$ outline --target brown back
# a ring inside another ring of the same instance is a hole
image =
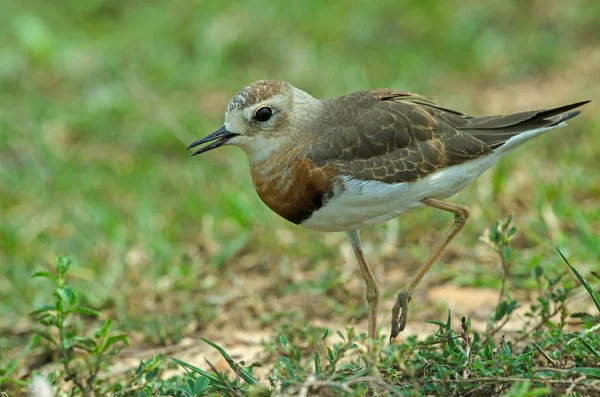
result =
[[[375,180],[386,183],[413,182],[442,168],[459,164],[489,154],[513,136],[532,129],[555,125],[579,113],[574,112],[561,116],[556,116],[587,102],[578,103],[554,109],[533,111],[500,116],[470,117],[456,111],[439,107],[430,99],[406,92],[387,89],[358,92],[324,101],[326,109],[321,133],[304,154],[318,166],[331,165],[336,167],[342,175],[347,175],[359,180]]]

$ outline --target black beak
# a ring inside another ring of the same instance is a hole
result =
[[[223,145],[227,142],[232,138],[238,135],[234,133],[229,132],[223,125],[221,128],[203,138],[198,140],[194,142],[188,146],[188,150],[208,142],[213,142],[208,145],[200,148],[192,153],[191,156],[197,155],[211,150],[219,147]]]

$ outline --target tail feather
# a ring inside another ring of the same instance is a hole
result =
[[[578,111],[573,111],[548,118],[545,120],[553,121],[553,125],[558,125],[563,123],[570,119],[575,117],[581,113],[581,111],[577,110]]]
[[[563,119],[557,122],[565,121],[570,118],[574,117],[580,113],[580,111],[565,113],[571,110],[584,105],[590,102],[590,100],[587,100],[551,109],[547,110],[535,111],[531,113],[535,113],[531,119],[526,121],[532,122],[539,121],[551,120],[550,121]]]
[[[583,101],[551,109],[525,112],[501,116],[477,117],[470,117],[467,124],[460,127],[460,129],[487,144],[494,149],[498,148],[507,142],[511,138],[527,131],[554,128],[562,125],[568,120],[580,114],[580,111],[569,111],[571,110],[590,102],[591,101]]]

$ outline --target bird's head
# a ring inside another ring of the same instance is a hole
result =
[[[294,139],[304,131],[310,131],[310,123],[319,113],[321,109],[320,101],[284,81],[270,80],[259,80],[249,85],[236,94],[231,100],[226,108],[224,125],[214,132],[191,144],[188,149],[209,143],[193,152],[192,155],[200,154],[224,145],[233,145],[238,146],[244,150],[248,156],[251,163],[264,160],[271,152],[279,147],[285,140]]]

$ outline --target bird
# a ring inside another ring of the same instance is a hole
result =
[[[320,100],[287,82],[279,80],[258,80],[248,85],[232,97],[225,110],[224,124],[215,131],[189,145],[188,150],[196,148],[191,155],[195,156],[223,146],[237,146],[245,152],[249,161],[251,178],[258,196],[271,210],[291,223],[319,232],[346,232],[365,283],[365,296],[368,307],[368,338],[377,338],[377,312],[379,297],[379,286],[363,252],[359,233],[360,229],[385,222],[418,207],[425,206],[455,214],[450,228],[434,247],[427,258],[397,296],[392,309],[390,341],[405,329],[408,316],[408,306],[415,288],[454,237],[462,230],[471,212],[466,205],[446,200],[467,186],[506,155],[527,141],[550,130],[567,125],[566,121],[578,115],[581,111],[573,110],[591,101],[582,101],[554,108],[503,115],[475,117],[438,105],[434,99],[410,92],[386,88],[359,91],[328,99]]]

